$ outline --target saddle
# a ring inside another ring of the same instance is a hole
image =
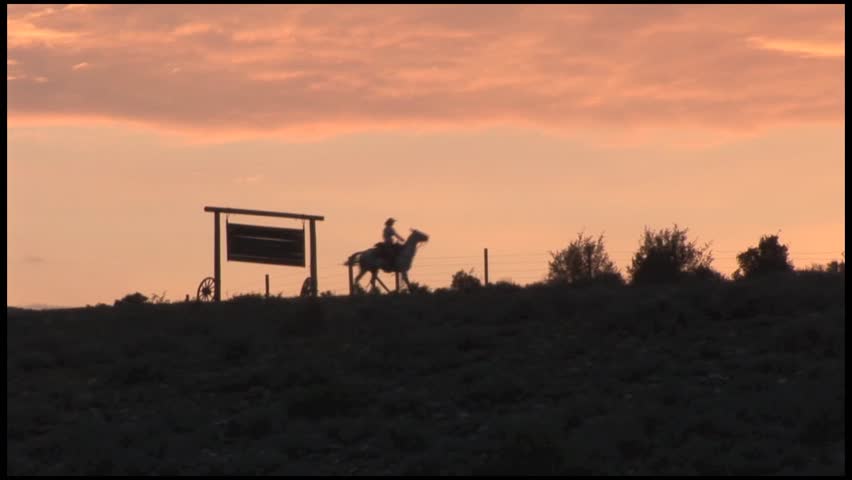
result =
[[[379,242],[375,244],[375,246],[380,256],[388,262],[388,264],[392,264],[401,251],[403,246],[402,244],[394,244],[388,245],[383,242]]]

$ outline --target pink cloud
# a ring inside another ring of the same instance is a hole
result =
[[[593,128],[632,130],[675,126],[730,131],[746,131],[787,124],[843,122],[845,99],[843,6],[573,5],[417,5],[347,6],[231,5],[83,6],[71,8],[9,5],[7,79],[50,78],[49,85],[28,81],[9,82],[9,121],[70,118],[130,122],[168,130],[221,136],[307,132],[335,133],[382,128],[463,128],[505,124],[559,131]],[[72,74],[89,63],[98,65],[99,76]]]

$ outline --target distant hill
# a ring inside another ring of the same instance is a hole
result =
[[[73,307],[53,305],[37,303],[20,306],[7,306],[7,310],[9,309],[22,310],[53,310],[62,309],[81,308],[79,307]]]
[[[216,304],[178,303],[95,307],[65,311],[7,311],[7,475],[227,474],[332,475],[495,474],[626,475],[816,475],[845,473],[845,275],[811,274],[742,282],[702,282],[664,287],[494,288],[426,294],[280,299],[247,298]]]

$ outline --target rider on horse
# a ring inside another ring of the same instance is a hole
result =
[[[388,218],[385,223],[385,226],[383,232],[383,242],[379,244],[382,254],[389,263],[392,263],[395,256],[399,248],[399,244],[395,243],[393,239],[398,238],[402,243],[406,240],[398,234],[393,227],[396,220],[393,218]]]

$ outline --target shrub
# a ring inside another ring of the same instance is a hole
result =
[[[152,293],[150,301],[150,303],[157,304],[165,304],[170,303],[166,299],[166,293],[165,291],[160,295],[155,294],[157,293]]]
[[[113,306],[128,305],[134,305],[143,304],[147,302],[149,298],[138,292],[127,295],[121,299],[115,301]]]
[[[473,270],[466,272],[464,270],[460,270],[453,275],[450,288],[453,290],[462,291],[468,291],[482,287],[481,280],[473,275]]]
[[[265,295],[260,293],[243,293],[241,294],[235,294],[231,299],[232,302],[253,302],[260,301],[265,299]]]
[[[696,280],[702,281],[721,282],[726,281],[724,275],[720,272],[708,266],[702,265],[691,272],[687,273],[688,276]]]
[[[586,282],[581,282],[576,285],[590,285],[613,286],[624,286],[626,283],[622,275],[618,272],[603,272],[594,278]]]
[[[639,249],[634,256],[631,267],[628,269],[634,284],[646,284],[675,282],[685,277],[704,274],[711,270],[712,256],[709,251],[709,244],[698,248],[695,243],[687,240],[687,229],[680,229],[675,224],[672,230],[664,229],[657,232],[653,232],[646,228]]]
[[[416,282],[410,281],[409,284],[410,287],[409,290],[412,293],[427,294],[431,293],[431,289],[426,285],[421,284]]]
[[[492,289],[503,291],[517,291],[522,290],[521,286],[511,281],[507,280],[500,280],[487,286]]]
[[[826,272],[833,273],[845,273],[845,261],[839,261],[833,260],[826,265]]]
[[[843,261],[832,260],[825,264],[825,265],[814,263],[809,267],[804,270],[806,271],[816,272],[831,273],[845,273],[845,260]]]
[[[549,263],[548,283],[555,284],[586,284],[601,277],[607,283],[611,281],[618,283],[622,277],[606,253],[602,234],[596,241],[591,237],[586,237],[579,233],[577,239],[571,242],[567,248],[556,253],[551,252],[552,259]]]
[[[757,247],[752,247],[741,253],[737,257],[739,267],[732,276],[736,279],[743,279],[752,278],[769,274],[793,272],[794,269],[788,258],[788,247],[780,243],[778,235],[772,235],[768,236],[762,236]]]

